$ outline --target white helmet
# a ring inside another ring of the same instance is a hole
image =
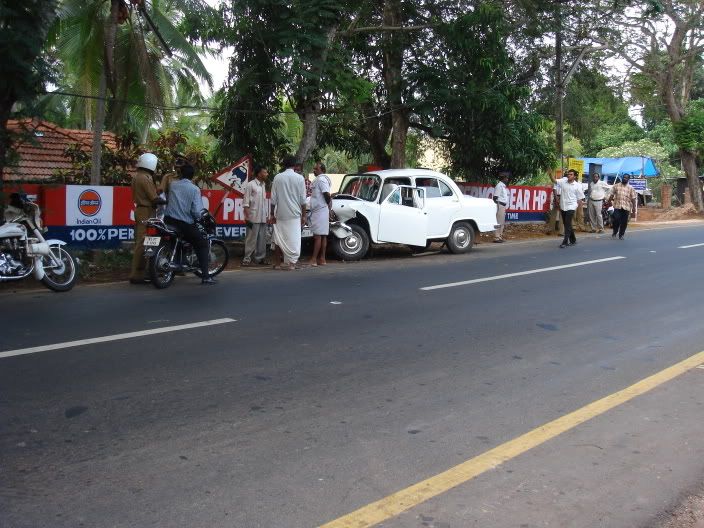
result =
[[[143,168],[152,172],[155,172],[158,162],[158,158],[154,154],[150,153],[144,153],[138,158],[137,163],[137,168]]]

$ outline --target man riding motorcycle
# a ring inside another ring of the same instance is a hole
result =
[[[209,255],[207,239],[195,223],[200,217],[203,207],[200,190],[192,181],[195,171],[192,165],[186,163],[181,167],[180,172],[181,179],[172,182],[170,186],[164,221],[178,230],[182,237],[194,246],[201,270],[203,285],[211,285],[218,282],[209,275]]]

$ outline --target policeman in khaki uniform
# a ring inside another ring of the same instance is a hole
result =
[[[131,182],[132,195],[135,206],[135,246],[130,277],[130,283],[139,284],[147,282],[145,275],[144,248],[143,243],[146,232],[146,227],[143,222],[156,215],[156,206],[165,203],[163,199],[158,196],[156,186],[154,182],[154,174],[158,161],[157,157],[150,153],[144,153],[137,160],[137,171]]]
[[[184,165],[188,163],[187,158],[182,154],[178,153],[173,157],[175,157],[174,164],[175,171],[164,175],[161,180],[159,187],[158,192],[160,191],[164,193],[167,199],[169,194],[170,187],[173,182],[180,179],[180,170]]]

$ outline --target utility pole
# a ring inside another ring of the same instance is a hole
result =
[[[562,42],[563,38],[562,31],[562,10],[561,8],[562,0],[557,0],[555,4],[555,55],[556,59],[555,70],[555,91],[556,99],[555,103],[556,121],[556,142],[562,175],[564,175],[564,108],[563,104],[564,96],[564,88],[562,72]]]

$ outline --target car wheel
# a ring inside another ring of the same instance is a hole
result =
[[[472,249],[475,234],[472,226],[465,222],[458,222],[453,225],[450,234],[447,239],[447,245],[451,253],[456,254],[466,253]]]
[[[369,236],[363,228],[355,224],[348,225],[352,231],[343,238],[335,238],[333,244],[333,249],[338,258],[345,261],[354,261],[362,259],[366,254],[369,248]]]

